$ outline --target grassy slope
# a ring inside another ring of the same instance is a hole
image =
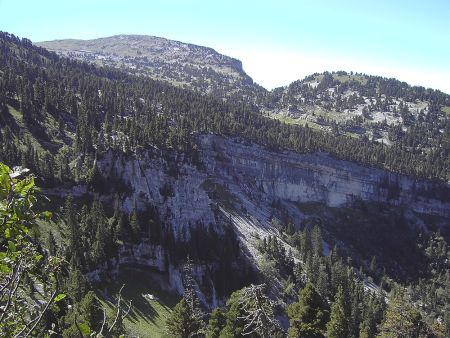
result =
[[[34,148],[40,153],[44,152],[46,147],[50,144],[54,147],[59,147],[64,145],[64,143],[60,137],[52,136],[50,140],[46,142],[38,139],[31,133],[29,128],[24,124],[23,120],[23,116],[22,112],[18,111],[13,107],[8,105],[8,110],[16,125],[19,129],[21,134],[21,141],[24,141],[25,139],[29,139]],[[50,135],[56,135],[58,128],[58,123],[52,115],[47,113],[44,118],[44,128],[48,131],[50,131]],[[73,141],[74,137],[70,133],[66,133],[65,136]]]
[[[166,277],[156,272],[152,272],[145,270],[130,268],[122,270],[118,280],[108,285],[107,290],[108,295],[115,295],[123,284],[125,284],[122,294],[123,298],[126,302],[132,301],[132,310],[124,322],[128,335],[134,337],[160,337],[163,335],[167,318],[178,301],[178,297],[162,289],[160,285],[167,283]],[[107,307],[109,317],[113,317],[113,308],[114,300],[108,300],[99,293],[100,298],[103,304]],[[143,294],[150,294],[155,296],[157,300],[150,300],[143,297]]]
[[[127,303],[132,301],[132,309],[124,321],[125,327],[127,331],[127,337],[160,337],[163,335],[167,318],[178,301],[179,297],[163,288],[168,285],[167,275],[146,269],[130,268],[121,268],[121,273],[118,279],[98,288],[97,293],[99,299],[107,311],[107,316],[111,319],[115,317],[114,307],[117,301],[116,297],[122,285],[125,285],[122,292],[123,299]],[[49,232],[52,232],[58,247],[61,248],[66,244],[66,237],[65,230],[60,221],[53,222],[39,221],[39,232],[41,239],[45,242]],[[143,297],[144,294],[150,294],[156,297],[153,301]]]
[[[441,110],[448,115],[450,115],[450,106],[446,106],[441,109]]]
[[[269,116],[269,117],[280,121],[287,124],[295,124],[303,126],[307,125],[312,129],[321,131],[322,130],[320,125],[318,124],[304,119],[294,118],[282,115],[273,114]],[[347,136],[355,138],[360,138],[357,134],[349,132],[342,132]]]
[[[359,82],[364,85],[367,83],[367,79],[365,76],[361,75],[343,75],[333,74],[333,78],[336,80],[337,80],[342,83],[345,83],[353,80]]]
[[[318,124],[304,119],[294,118],[288,116],[275,114],[271,114],[269,117],[273,119],[276,119],[284,123],[289,124],[295,124],[303,126],[307,125],[313,129],[320,130],[320,125]]]

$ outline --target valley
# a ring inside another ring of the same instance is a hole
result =
[[[0,160],[16,170],[18,179],[2,164],[1,197],[29,204],[29,208],[14,210],[14,203],[3,203],[5,219],[20,230],[4,232],[2,253],[13,254],[25,241],[36,248],[35,264],[28,272],[31,282],[19,282],[25,301],[50,315],[36,325],[34,333],[54,331],[61,337],[96,334],[154,337],[168,335],[190,323],[189,330],[200,336],[232,337],[245,335],[282,337],[303,330],[299,309],[310,292],[324,318],[315,324],[322,337],[331,326],[335,304],[345,302],[347,337],[375,337],[388,328],[389,311],[399,301],[420,330],[442,338],[450,328],[449,307],[450,171],[450,96],[436,90],[414,87],[394,79],[344,72],[315,74],[270,92],[259,86],[243,71],[241,62],[208,48],[150,36],[122,35],[93,40],[61,40],[34,44],[8,33],[0,33]],[[58,258],[62,263],[53,280],[42,278],[39,266]],[[3,270],[5,281],[19,269],[14,259],[8,259]],[[53,306],[50,310],[28,296],[36,291]],[[242,320],[263,310],[262,325]],[[52,211],[41,218],[30,212],[32,208]],[[30,324],[15,323],[4,327],[12,332]],[[47,292],[57,285],[61,296]],[[20,192],[35,185],[42,189]],[[125,304],[132,300],[129,314]]]

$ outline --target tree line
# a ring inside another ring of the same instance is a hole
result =
[[[303,153],[308,152],[325,151],[338,158],[402,173],[421,178],[447,179],[449,174],[448,142],[443,142],[428,153],[399,144],[389,147],[366,140],[320,132],[307,127],[289,125],[264,117],[252,102],[245,99],[224,101],[198,92],[174,87],[148,78],[135,76],[110,68],[101,68],[63,58],[14,37],[2,32],[0,41],[1,69],[0,83],[1,139],[0,159],[11,163],[35,161],[40,174],[50,180],[53,175],[64,181],[78,179],[80,166],[68,167],[64,164],[80,157],[92,161],[96,153],[101,153],[107,149],[113,149],[123,152],[131,152],[151,146],[156,146],[164,149],[182,151],[192,155],[196,150],[195,134],[212,133],[233,137],[240,136],[274,150],[287,149]]]

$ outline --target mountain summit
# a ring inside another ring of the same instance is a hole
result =
[[[73,39],[38,42],[37,45],[56,52],[61,55],[97,64],[126,69],[133,74],[144,75],[157,79],[163,80],[182,87],[187,87],[211,94],[217,94],[222,96],[225,92],[227,96],[238,91],[253,91],[258,87],[253,84],[253,80],[244,72],[241,61],[218,53],[214,49],[176,41],[158,37],[142,35],[116,35],[116,36],[87,40],[77,40]]]

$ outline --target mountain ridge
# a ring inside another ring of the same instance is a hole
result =
[[[159,41],[169,45],[188,46],[195,49],[202,49],[218,55],[235,63],[237,70],[244,73],[250,78],[252,77],[243,70],[242,60],[217,51],[212,47],[202,45],[164,37],[144,34],[116,34],[111,36],[88,39],[69,38],[40,41],[33,42],[34,45],[39,46],[64,55],[67,52],[73,51],[73,44],[79,45],[81,47],[89,46],[90,50],[85,50],[90,52],[99,51],[96,48],[96,43],[112,41],[116,39],[131,39],[143,41]],[[324,70],[325,71],[308,74],[303,78],[299,78],[289,83],[269,89],[265,88],[258,84],[258,85],[267,91],[271,91],[287,87],[297,82],[302,81],[312,76],[327,73],[338,73],[358,74],[367,77],[377,77],[390,80],[394,79],[411,87],[417,87],[440,92],[446,95],[450,95],[439,89],[427,86],[427,87],[419,84],[413,85],[407,82],[393,77],[362,73],[355,70],[351,71],[337,70],[332,71]]]
[[[449,294],[444,272],[448,270],[446,239],[449,235],[449,185],[432,179],[449,177],[446,159],[447,144],[435,143],[428,149],[421,145],[405,147],[402,142],[389,147],[366,139],[327,133],[269,118],[256,106],[233,100],[232,96],[220,97],[181,88],[143,76],[129,75],[130,71],[96,66],[62,57],[5,33],[0,33],[0,161],[30,168],[53,201],[49,205],[58,217],[41,229],[40,241],[49,234],[48,247],[71,263],[69,269],[80,276],[73,284],[77,292],[83,274],[93,283],[118,277],[121,267],[137,264],[164,274],[159,286],[169,286],[181,294],[188,290],[183,280],[183,267],[189,266],[189,274],[199,298],[210,307],[225,305],[229,294],[251,283],[267,283],[268,293],[279,305],[279,313],[287,331],[288,304],[293,304],[307,281],[314,284],[326,304],[331,304],[339,286],[347,287],[352,312],[360,318],[350,327],[358,338],[362,317],[371,307],[374,290],[384,303],[385,292],[410,281],[412,302],[426,315],[430,322],[442,322],[449,302],[440,296],[429,300],[428,295]],[[330,74],[286,91],[256,98],[255,102],[271,109],[301,108],[310,100],[319,107],[339,101],[328,89],[336,87],[336,93],[345,95],[343,84]],[[361,93],[373,91],[383,105],[381,86],[384,82],[369,81],[360,86]],[[436,109],[429,109],[430,125],[440,123]],[[381,325],[384,311],[371,316],[374,327]],[[137,306],[153,290],[145,289],[136,296]],[[57,330],[69,330],[72,321],[67,317]],[[422,276],[433,289],[419,294],[423,289]],[[396,82],[382,90],[404,88]],[[404,99],[417,92],[399,92]],[[69,288],[68,298],[77,300]],[[436,137],[432,142],[442,142],[446,139]],[[442,234],[428,235],[440,229]]]
[[[235,91],[244,92],[253,92],[263,90],[260,86],[255,84],[249,75],[244,71],[240,60],[221,54],[211,48],[149,35],[126,35],[122,34],[108,37],[89,40],[69,39],[37,42],[36,45],[56,52],[61,55],[70,57],[83,61],[87,61],[99,65],[106,65],[118,68],[124,68],[134,74],[146,75],[158,79],[163,80],[182,87],[189,86],[194,89],[224,97],[224,92],[229,94]]]
[[[65,56],[99,65],[106,65],[126,70],[134,74],[142,74],[186,88],[190,88],[225,99],[246,100],[254,104],[264,113],[270,117],[286,123],[305,125],[327,132],[347,135],[351,137],[366,138],[390,146],[410,137],[411,130],[418,126],[423,129],[432,130],[432,143],[427,138],[415,143],[431,150],[435,143],[439,143],[439,134],[445,131],[450,117],[450,96],[438,90],[410,85],[397,79],[344,71],[316,73],[269,91],[255,83],[243,69],[241,61],[219,53],[211,48],[148,35],[120,35],[90,40],[67,39],[42,42],[36,44]],[[407,147],[415,142],[407,141]]]

